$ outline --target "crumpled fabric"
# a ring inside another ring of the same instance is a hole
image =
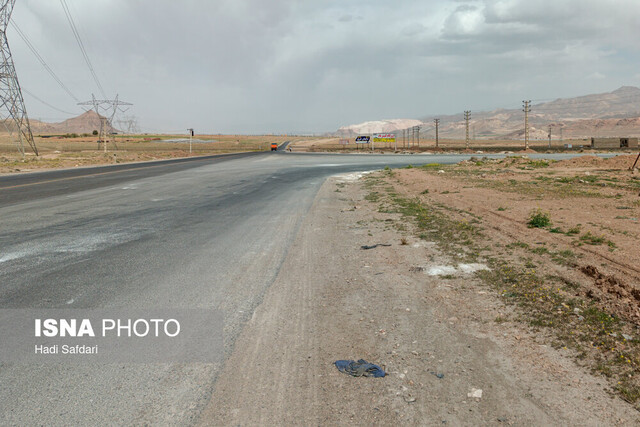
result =
[[[350,360],[339,360],[335,362],[335,365],[339,371],[352,376],[357,377],[363,376],[368,377],[384,377],[386,374],[384,370],[377,365],[370,363],[363,359],[356,361]]]

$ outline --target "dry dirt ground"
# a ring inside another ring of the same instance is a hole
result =
[[[464,139],[440,139],[437,148],[435,139],[421,137],[419,142],[408,137],[404,142],[401,134],[397,139],[397,143],[374,143],[375,153],[391,153],[395,152],[410,153],[458,153],[483,154],[483,152],[496,152],[521,153],[525,151],[523,140],[505,140],[483,139],[472,140],[468,148]],[[343,138],[329,138],[309,139],[297,142],[291,145],[294,151],[301,151],[320,152],[324,151],[337,152],[371,152],[371,144],[361,144],[356,147],[355,137],[350,137],[348,145],[342,145],[338,142]],[[566,139],[564,140],[553,140],[550,148],[547,140],[531,140],[529,152],[580,152],[585,153],[606,152],[606,150],[590,150],[590,141],[583,139]],[[564,149],[565,144],[571,144],[572,148]],[[633,150],[625,150],[630,154]]]
[[[293,139],[302,141],[306,138],[294,138],[283,136],[213,135],[197,135],[189,153],[188,135],[142,135],[118,136],[115,146],[108,144],[108,153],[103,153],[104,146],[97,143],[97,137],[68,137],[36,138],[36,144],[40,155],[36,157],[28,148],[24,159],[13,143],[8,140],[6,136],[0,134],[0,174],[39,171],[54,169],[122,163],[138,162],[246,151],[269,151],[271,142],[282,143]],[[169,140],[174,142],[165,142],[161,140]]]
[[[537,193],[536,175],[623,177],[624,171],[601,172],[586,164],[538,166],[522,158],[512,163],[475,162],[446,168],[438,166],[379,172],[362,177],[350,175],[332,178],[322,187],[277,278],[241,335],[219,378],[210,404],[198,420],[203,425],[633,425],[640,423],[639,413],[632,402],[636,383],[634,359],[638,331],[630,297],[638,258],[626,253],[637,230],[637,187],[631,186],[591,188],[592,183],[575,183],[579,194]],[[332,363],[339,359],[361,359],[382,365],[389,374],[384,378],[354,378],[339,372]],[[534,187],[530,192],[485,184],[507,168],[515,178]],[[527,228],[531,209],[540,207],[554,222],[546,228]],[[589,231],[595,236],[605,232],[597,225],[608,224],[606,239],[614,244],[589,245],[579,238]],[[550,232],[552,226],[566,233],[580,223],[578,234]],[[608,352],[626,358],[609,363]],[[570,330],[553,328],[554,322],[572,326]],[[361,245],[390,244],[366,250]],[[621,212],[629,219],[608,218]],[[606,350],[599,343],[609,337]],[[588,196],[592,190],[604,196]]]

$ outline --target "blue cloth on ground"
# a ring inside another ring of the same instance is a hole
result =
[[[368,362],[362,359],[356,361],[350,360],[339,360],[335,362],[335,365],[339,371],[352,376],[357,377],[363,376],[368,377],[384,377],[386,374],[384,370],[377,365]]]

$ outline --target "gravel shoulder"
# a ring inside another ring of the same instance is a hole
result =
[[[395,425],[475,424],[492,425],[624,425],[640,421],[634,407],[611,395],[605,378],[590,375],[562,351],[540,341],[529,329],[515,322],[495,322],[496,317],[508,311],[497,295],[438,248],[437,243],[415,237],[396,226],[403,221],[399,213],[381,212],[377,203],[367,199],[370,192],[356,174],[331,178],[322,186],[275,280],[241,334],[217,382],[210,402],[199,418],[200,425]],[[383,379],[355,378],[339,373],[332,363],[338,359],[362,359],[384,366],[389,375]],[[455,272],[446,276],[426,274],[431,268],[444,268]],[[360,246],[378,243],[391,244],[364,251]],[[468,397],[473,390],[482,390],[482,398]]]

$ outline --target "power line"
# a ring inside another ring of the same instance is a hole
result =
[[[61,109],[56,107],[45,101],[40,98],[23,87],[22,90],[24,92],[33,98],[45,105],[55,110],[63,113],[66,114],[74,116],[76,115],[76,113],[72,113]]]
[[[114,100],[103,99],[103,100],[96,99],[92,93],[92,100],[80,103],[81,106],[93,106],[94,109],[100,120],[100,129],[98,143],[102,142],[104,145],[104,152],[107,153],[107,143],[111,142],[115,145],[115,138],[113,135],[113,127],[112,123],[116,113],[119,112],[125,112],[129,109],[122,107],[134,105],[120,100],[117,94]],[[102,110],[106,114],[104,115],[100,114]]]
[[[86,50],[76,26],[66,2],[66,0],[59,0],[62,6],[72,31],[80,49],[84,59],[95,82],[98,88],[105,99],[107,98],[105,94],[104,90],[99,80],[92,64],[90,60]]]
[[[53,78],[68,95],[72,97],[76,102],[80,102],[78,98],[74,95],[54,72],[39,53],[33,45],[28,38],[18,26],[13,19],[10,22],[19,35],[41,64],[45,69]]]

